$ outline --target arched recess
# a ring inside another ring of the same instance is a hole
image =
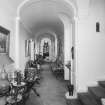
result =
[[[42,54],[43,56],[43,50],[44,42],[48,42],[49,48],[49,58],[48,56],[50,62],[51,60],[52,62],[52,57],[53,53],[52,55],[53,51],[52,53],[53,49],[52,51],[53,45],[52,44],[53,40],[52,42],[51,39],[46,37],[44,38],[42,38],[39,43],[39,47],[40,51]]]
[[[53,45],[55,45],[55,41],[53,41],[51,37],[46,37],[42,36],[39,40],[38,45],[39,49],[39,53],[41,51],[43,55],[43,51],[40,49],[42,49],[42,45],[41,47],[43,41],[45,40],[46,41],[49,43],[49,60],[51,61],[55,61],[55,51],[54,50],[55,46]]]
[[[74,61],[73,59],[72,61],[73,77],[73,81],[75,82],[73,82],[75,85],[75,93],[74,95],[76,96],[75,94],[76,94],[77,86],[78,79],[76,78],[78,77],[77,72],[77,49],[76,45],[77,37],[77,12],[78,14],[77,9],[77,7],[75,3],[73,1],[69,0],[45,0],[44,1],[48,2],[53,3],[51,4],[56,4],[57,6],[56,13],[63,23],[66,24],[68,27],[70,24],[67,25],[66,22],[67,24],[67,21],[71,23],[71,24],[71,28],[70,28],[72,31],[72,45],[75,49],[74,53],[75,57]],[[32,4],[43,2],[43,1],[44,0],[25,0],[24,1],[18,8],[17,12],[16,25],[16,42],[15,40],[16,44],[15,42],[16,48],[16,56],[15,63],[16,61],[16,66],[19,67],[19,45],[18,47],[19,43],[19,36],[18,38],[19,32],[19,24],[21,16],[21,14],[22,10],[26,10],[24,9],[26,8]],[[60,7],[61,5],[59,4],[62,4],[62,7]],[[69,21],[68,19],[69,16]],[[66,69],[65,72],[66,74]],[[66,36],[65,38],[67,38]],[[63,9],[60,9],[61,8]],[[71,22],[70,21],[71,19]],[[66,28],[65,29],[66,31]]]
[[[37,34],[36,32],[35,37],[36,46],[38,50],[37,53],[40,53],[39,49],[40,47],[41,40],[44,38],[49,38],[50,39],[52,44],[53,44],[52,51],[55,51],[52,53],[51,58],[54,58],[51,60],[55,61],[57,57],[57,52],[58,54],[57,49],[57,43],[58,43],[57,39],[57,35],[55,34],[56,33],[48,29],[42,29],[44,30],[40,30]],[[54,49],[55,49],[56,50],[54,50]]]

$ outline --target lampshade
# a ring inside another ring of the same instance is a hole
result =
[[[10,85],[8,79],[8,75],[5,71],[4,66],[8,65],[14,62],[7,54],[2,53],[1,55],[0,53],[0,66],[4,68],[1,69],[0,76],[0,96],[2,97],[6,95],[7,92],[8,94]],[[0,105],[1,105],[1,104],[0,103]]]
[[[14,61],[7,55],[9,54],[0,54],[0,66],[12,64]]]

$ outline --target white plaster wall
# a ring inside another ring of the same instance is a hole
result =
[[[72,41],[72,31],[71,33],[72,27],[70,23],[68,24],[67,22],[65,28],[64,33],[65,31],[64,38],[64,64],[66,65],[70,60],[71,62],[71,55]],[[69,73],[70,75],[69,70],[66,66],[65,66],[65,80],[69,80],[70,78],[68,77],[70,77]]]
[[[69,78],[70,76],[69,73],[70,75],[69,70],[65,65],[69,62],[67,61],[71,61],[71,55],[72,41],[72,25],[70,20],[67,16],[63,15],[60,15],[60,17],[64,25],[64,72],[65,70],[64,75],[65,80],[69,80],[71,78]]]
[[[25,67],[26,62],[28,61],[30,57],[26,57],[25,54],[25,40],[30,39],[32,38],[30,33],[25,29],[24,25],[20,23],[19,27],[20,25],[19,30],[20,28],[19,33],[20,31],[19,36],[19,66],[20,70],[22,70],[23,71]]]
[[[97,81],[101,80],[105,80],[105,0],[91,0],[90,2],[88,16],[84,17],[85,18],[80,18],[78,22],[78,40],[77,44],[78,56],[78,68],[77,73],[78,71],[78,78],[77,76],[78,82],[78,91],[86,91],[88,86],[90,86],[97,85]],[[100,22],[100,32],[98,33],[96,33],[96,23],[97,21]]]

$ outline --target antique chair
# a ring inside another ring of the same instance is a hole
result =
[[[22,78],[22,73],[20,71],[16,71],[16,77],[14,79],[16,80],[12,81],[11,82],[11,87],[10,92],[7,98],[7,104],[5,105],[24,105],[25,102],[24,97],[24,93],[26,89],[26,84],[23,80],[22,82],[23,78],[22,80],[23,76]]]
[[[51,67],[53,74],[57,77],[55,78],[60,77],[64,75],[64,67],[61,61],[57,60],[55,62],[51,64]]]
[[[36,90],[35,88],[35,84],[38,83],[37,78],[38,80],[37,72],[37,68],[31,68],[33,67],[29,68],[26,68],[24,72],[25,76],[23,77],[25,77],[25,81],[26,83],[27,89],[25,93],[26,93],[26,97],[29,97],[30,91],[33,90],[36,95],[39,96],[39,95]]]

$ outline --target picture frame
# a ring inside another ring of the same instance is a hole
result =
[[[30,56],[30,40],[25,40],[25,55],[26,57]]]
[[[28,40],[25,40],[25,57],[28,57]]]
[[[0,53],[7,53],[9,56],[9,47],[10,35],[10,31],[7,29],[1,26],[0,27]]]

